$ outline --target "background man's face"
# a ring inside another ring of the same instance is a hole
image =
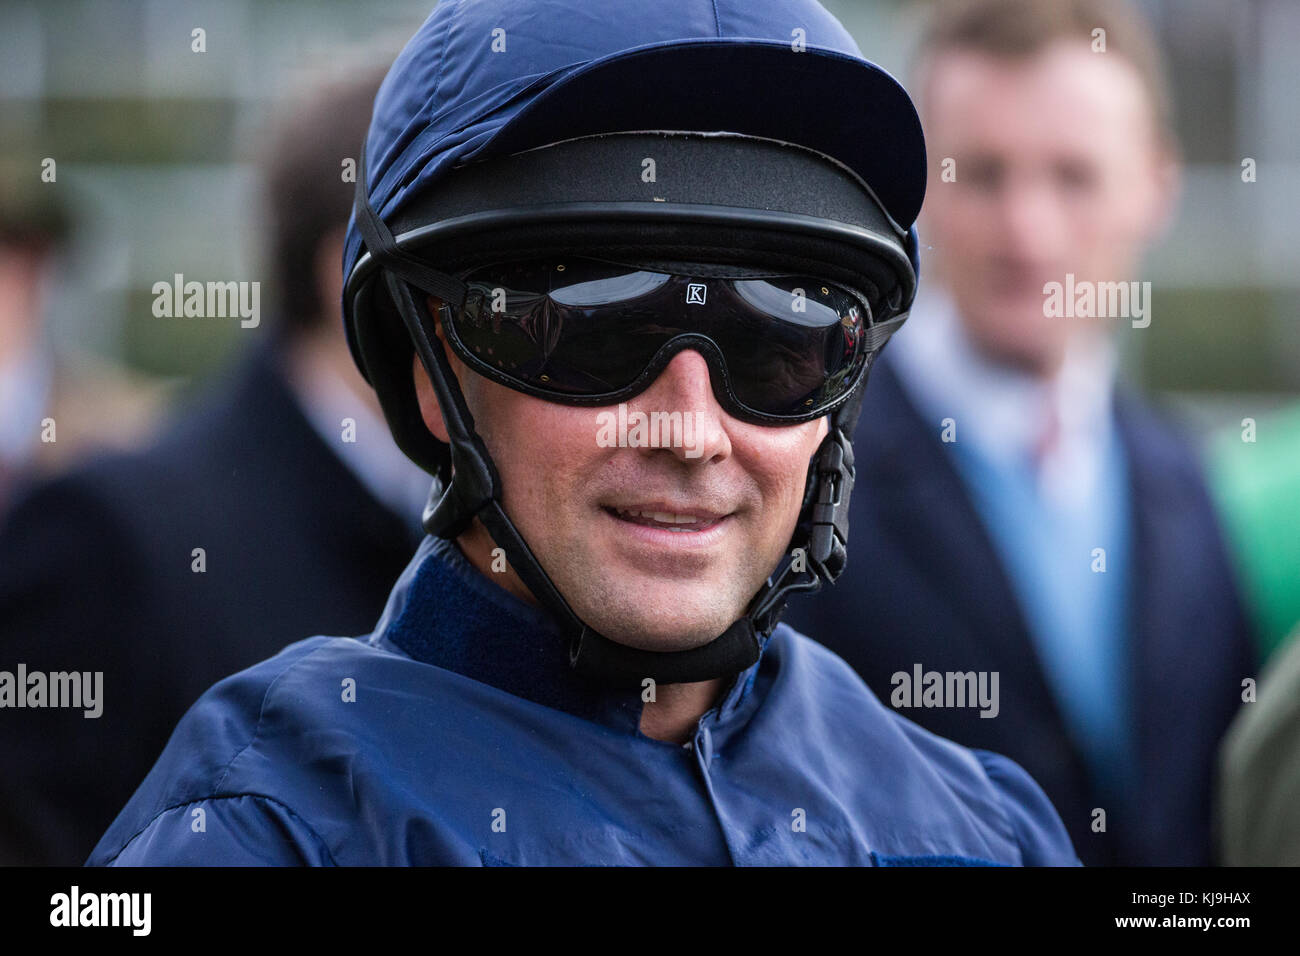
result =
[[[1136,69],[1120,56],[1092,52],[1086,43],[1061,42],[1024,61],[998,59],[981,53],[957,50],[938,53],[928,68],[921,103],[930,159],[930,183],[921,225],[923,242],[934,247],[929,259],[978,347],[997,360],[1042,374],[1057,368],[1069,337],[1089,319],[1045,318],[1043,285],[1074,273],[1076,280],[1125,281],[1132,280],[1142,249],[1161,223],[1173,187],[1172,170],[1157,144],[1151,106]],[[955,183],[941,180],[943,159],[956,159]]]
[[[608,638],[644,649],[675,650],[707,643],[743,614],[747,604],[779,562],[790,540],[802,501],[808,462],[828,430],[827,418],[789,427],[765,427],[737,421],[720,408],[711,392],[707,364],[696,351],[679,352],[649,389],[627,402],[627,412],[692,412],[697,430],[689,447],[602,447],[600,413],[615,411],[553,404],[506,388],[470,371],[448,350],[476,425],[498,467],[504,486],[504,507],[577,615]],[[418,365],[415,372],[426,424],[438,435],[440,422],[426,375]],[[703,520],[671,527],[652,518],[629,516],[628,511],[693,513]],[[488,554],[495,545],[476,521],[464,550]],[[513,570],[494,579],[516,593],[525,593]]]

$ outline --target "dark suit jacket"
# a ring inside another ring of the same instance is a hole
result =
[[[213,683],[308,635],[360,635],[373,629],[392,585],[418,544],[412,516],[400,517],[375,500],[313,430],[293,400],[271,352],[263,350],[245,360],[218,396],[143,452],[100,458],[23,494],[0,532],[0,670],[103,671],[103,716],[87,719],[80,710],[8,710],[0,712],[0,862],[80,865],[153,765],[182,713]],[[192,571],[194,548],[205,550],[206,571]]]
[[[886,359],[872,371],[855,440],[856,480],[851,501],[848,565],[837,585],[819,594],[796,596],[785,619],[846,659],[883,701],[890,700],[892,674],[922,664],[926,671],[998,671],[1001,714],[982,719],[976,709],[910,707],[902,712],[928,729],[963,744],[1004,754],[1022,765],[1043,788],[1060,813],[1082,862],[1091,865],[1187,865],[1211,863],[1211,789],[1216,747],[1241,700],[1241,679],[1255,674],[1251,640],[1211,506],[1194,455],[1137,397],[1120,388],[1114,410],[1130,466],[1133,512],[1134,618],[1130,665],[1140,773],[1128,808],[1105,806],[1094,796],[1081,755],[1067,733],[1027,626],[988,533],[940,438],[939,425],[922,420]],[[1092,809],[1106,809],[1106,832],[1092,832]]]

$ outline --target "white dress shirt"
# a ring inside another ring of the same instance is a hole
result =
[[[918,294],[910,317],[888,345],[888,354],[906,389],[937,429],[945,417],[955,421],[957,442],[971,442],[984,457],[1002,466],[1020,465],[1037,457],[1036,449],[1049,429],[1053,407],[1060,416],[1056,439],[1041,455],[1038,486],[1046,501],[1068,511],[1088,500],[1097,487],[1105,441],[1110,428],[1116,361],[1114,344],[1105,336],[1075,337],[1056,376],[1043,380],[1021,369],[996,363],[979,350],[966,331],[946,293],[933,286]]]

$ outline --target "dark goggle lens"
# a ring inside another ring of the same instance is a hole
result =
[[[584,399],[615,395],[633,385],[646,371],[662,348],[679,335],[694,334],[708,338],[722,355],[733,396],[741,405],[766,416],[805,417],[834,402],[854,386],[868,356],[864,338],[872,317],[865,302],[842,287],[811,277],[695,279],[586,260],[503,264],[475,270],[464,279],[470,290],[464,308],[453,315],[454,333],[464,357],[508,379],[563,402],[565,396]]]

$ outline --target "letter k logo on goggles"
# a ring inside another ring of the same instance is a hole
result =
[[[441,317],[448,344],[466,365],[492,380],[523,393],[566,405],[603,406],[624,401],[647,389],[678,352],[696,350],[709,364],[711,388],[719,404],[733,417],[750,423],[778,426],[810,421],[829,413],[845,401],[862,380],[874,356],[905,316],[876,323],[867,296],[817,277],[701,267],[699,272],[746,273],[727,277],[652,271],[590,258],[515,261],[477,268],[462,275],[468,291],[463,308],[441,307]]]

